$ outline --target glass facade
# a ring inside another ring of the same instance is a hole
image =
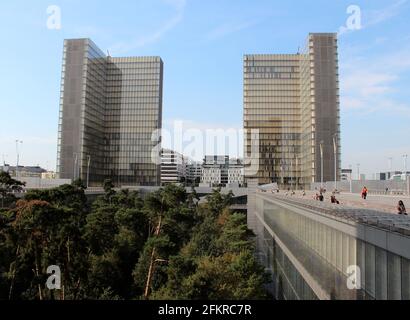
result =
[[[347,224],[342,220],[324,216],[309,210],[301,211],[299,207],[289,206],[282,200],[269,199],[265,196],[253,195],[256,199],[256,210],[250,214],[255,214],[257,222],[253,228],[257,235],[257,249],[262,262],[272,273],[274,284],[273,290],[276,298],[281,299],[300,299],[304,300],[317,299],[340,299],[344,300],[369,299],[409,300],[410,281],[409,283],[410,249],[403,255],[398,254],[392,245],[382,247],[366,238],[366,232],[360,232],[361,225]],[[361,290],[350,290],[347,285],[349,274],[348,266],[359,266]],[[393,243],[398,247],[408,246],[409,238],[405,236],[397,236]]]
[[[244,147],[246,163],[254,163],[259,160],[259,170],[256,175],[245,168],[245,178],[257,179],[259,184],[266,184],[275,182],[283,186],[301,186],[320,180],[320,154],[318,150],[320,141],[324,141],[324,181],[334,180],[333,136],[339,133],[339,109],[337,57],[337,40],[335,34],[310,34],[307,47],[305,53],[291,54],[257,55],[244,55],[244,123],[245,135]],[[251,130],[259,130],[259,155],[251,152],[252,147]],[[340,166],[340,157],[336,168],[338,173]],[[249,157],[259,157],[253,160]],[[338,146],[340,139],[338,134]]]
[[[299,176],[297,163],[300,153],[300,128],[299,87],[299,57],[295,55],[253,55],[244,57],[244,108],[245,150],[246,154],[250,154],[249,149],[251,145],[251,130],[259,129],[259,169],[257,176],[261,184],[275,182],[288,185],[296,182],[295,178]],[[245,176],[249,176],[247,171],[245,166]]]
[[[116,58],[108,57],[89,39],[65,40],[64,47],[60,110],[58,154],[58,171],[61,178],[82,179],[92,185],[101,185],[104,180],[110,178],[116,185],[160,185],[160,165],[152,161],[151,152],[159,143],[152,139],[154,132],[162,127],[162,97],[163,63],[159,57],[136,57]]]

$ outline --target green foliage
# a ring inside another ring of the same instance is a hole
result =
[[[0,209],[4,208],[7,205],[15,199],[13,192],[22,192],[24,185],[25,187],[25,183],[19,181],[11,178],[10,173],[1,171],[0,174],[0,194],[1,200],[0,205]]]
[[[269,280],[253,255],[253,243],[244,215],[230,212],[228,208],[233,194],[223,195],[217,189],[207,198],[207,202],[200,205],[195,190],[189,195],[183,187],[171,185],[149,194],[143,200],[138,193],[125,190],[117,192],[109,179],[104,185],[105,194],[90,204],[87,200],[83,183],[79,181],[50,190],[37,190],[28,192],[23,199],[16,202],[6,210],[0,211],[0,299],[131,299],[254,299],[267,297],[263,287]],[[63,290],[50,291],[44,287],[48,276],[46,272],[49,265],[60,265]],[[7,191],[22,186],[3,175]]]

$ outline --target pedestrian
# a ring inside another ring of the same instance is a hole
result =
[[[367,198],[368,190],[366,186],[362,189],[362,193],[361,194],[363,199],[366,200]]]
[[[388,194],[389,188],[387,186],[385,190],[386,192],[386,196]]]
[[[322,193],[320,193],[319,197],[319,201],[323,202],[324,201],[324,197]]]
[[[334,204],[339,204],[341,203],[337,200],[335,195],[332,195],[331,198],[331,203]]]
[[[398,214],[403,215],[408,215],[406,211],[406,209],[404,205],[403,201],[400,200],[398,203],[397,210],[398,210]]]

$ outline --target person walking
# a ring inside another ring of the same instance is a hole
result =
[[[400,200],[398,203],[397,210],[398,210],[398,214],[403,215],[408,215],[406,211],[406,209],[404,205],[403,201]]]
[[[367,198],[368,191],[367,187],[364,187],[362,190],[361,197],[362,195],[362,199],[366,200]]]

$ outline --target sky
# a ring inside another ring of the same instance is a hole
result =
[[[360,164],[361,172],[369,175],[389,169],[389,158],[393,158],[392,169],[402,170],[404,166],[403,155],[410,154],[410,0],[337,0],[333,1],[323,0],[138,0],[104,1],[100,0],[30,1],[2,1],[0,8],[0,37],[2,41],[0,59],[0,160],[13,165],[16,161],[16,140],[24,141],[19,147],[21,165],[40,165],[51,170],[55,169],[57,144],[58,118],[63,40],[67,38],[91,38],[103,51],[107,51],[113,56],[160,56],[164,62],[163,124],[165,128],[171,128],[176,121],[183,121],[185,129],[193,128],[238,129],[242,128],[243,92],[243,54],[270,53],[295,53],[304,45],[309,32],[339,32],[339,61],[341,114],[342,167]],[[52,28],[56,11],[51,6],[57,6],[61,13],[61,28]],[[347,10],[353,4],[356,11]],[[357,17],[360,8],[360,24]]]

